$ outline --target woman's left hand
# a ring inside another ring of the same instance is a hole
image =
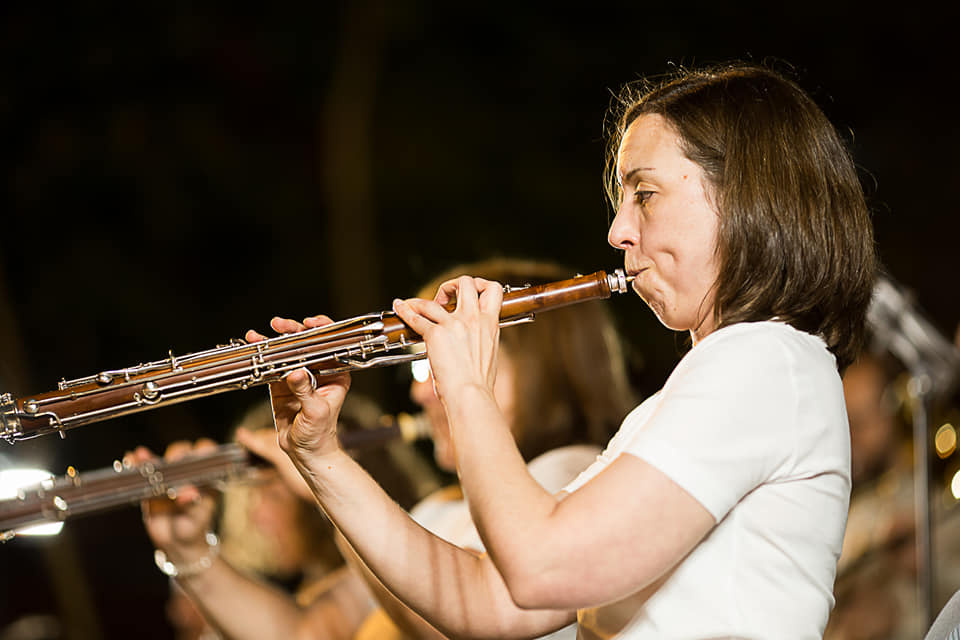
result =
[[[437,392],[442,401],[448,402],[458,390],[470,386],[479,387],[492,394],[495,379],[499,332],[499,317],[503,294],[502,286],[497,282],[466,276],[442,284],[434,301],[412,299],[394,302],[394,309],[400,318],[424,338]],[[456,308],[449,313],[443,306],[456,299]]]
[[[339,451],[340,447],[336,431],[337,419],[351,382],[349,374],[337,374],[318,380],[306,369],[298,369],[291,372],[281,381],[270,383],[270,393],[279,446],[297,465],[305,467],[309,459]],[[275,318],[271,320],[271,327],[280,334],[295,333],[332,323],[331,319],[325,316],[306,318],[302,324],[291,319]],[[247,341],[252,343],[266,339],[263,335],[251,330],[245,336]]]

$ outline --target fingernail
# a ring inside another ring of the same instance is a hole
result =
[[[399,307],[400,305],[404,304],[404,301],[398,298],[393,300],[393,308],[395,309]]]

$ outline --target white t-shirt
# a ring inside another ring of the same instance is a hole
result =
[[[411,517],[422,526],[438,536],[460,547],[481,551],[485,549],[470,515],[468,506],[457,486],[434,492],[411,509]],[[571,445],[551,450],[530,461],[527,467],[533,478],[550,493],[556,493],[596,460],[600,451],[599,447],[588,445]],[[546,636],[542,636],[541,640],[574,640],[577,635],[577,624],[572,624]]]
[[[822,340],[779,322],[740,323],[713,332],[684,356],[661,390],[630,413],[599,459],[564,490],[574,492],[624,452],[639,457],[663,472],[704,506],[718,523],[645,602],[639,594],[614,604],[579,611],[579,638],[723,638],[780,639],[821,638],[833,601],[832,590],[844,532],[850,489],[850,456],[849,433],[841,382],[833,357]]]

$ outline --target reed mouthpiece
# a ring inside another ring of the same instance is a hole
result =
[[[607,275],[608,286],[609,286],[611,293],[624,293],[628,291],[628,284],[635,278],[632,276],[627,276],[622,269],[617,269]]]

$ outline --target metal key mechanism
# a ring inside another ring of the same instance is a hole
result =
[[[425,353],[411,353],[411,347],[422,345],[422,338],[391,311],[363,315],[296,333],[286,334],[250,344],[240,340],[205,351],[177,356],[170,352],[167,359],[115,370],[109,370],[74,380],[61,380],[57,390],[16,399],[9,394],[0,395],[0,437],[11,442],[52,433],[63,435],[67,429],[133,413],[233,390],[245,389],[278,381],[294,370],[306,368],[318,379],[346,372],[405,363],[424,358]],[[608,274],[602,271],[557,282],[505,290],[500,314],[501,326],[505,327],[533,321],[536,313],[627,291],[629,279],[620,269]]]

